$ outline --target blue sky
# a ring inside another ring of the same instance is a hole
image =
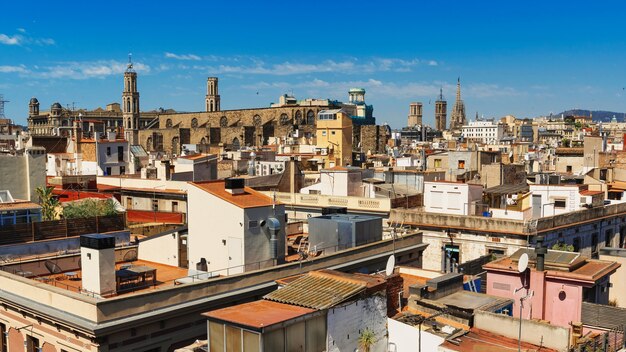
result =
[[[19,123],[26,123],[29,97],[36,96],[45,110],[54,102],[91,109],[121,100],[122,76],[128,53],[132,53],[139,78],[142,111],[160,107],[186,111],[203,110],[206,76],[219,76],[222,109],[261,107],[278,100],[280,94],[292,92],[298,98],[314,97],[347,100],[347,90],[354,86],[366,88],[366,102],[373,104],[376,121],[398,127],[405,125],[410,101],[423,101],[425,122],[432,125],[435,99],[441,86],[452,110],[456,80],[460,75],[467,115],[531,117],[572,108],[626,111],[626,20],[626,2],[611,1],[599,3],[570,1],[480,2],[459,1],[393,2],[203,1],[152,2],[126,1],[89,2],[11,1],[3,4],[0,20],[0,91],[10,103],[6,103],[6,115]]]

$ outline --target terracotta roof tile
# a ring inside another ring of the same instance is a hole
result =
[[[268,206],[275,204],[280,204],[277,202],[273,202],[271,198],[249,187],[244,187],[244,192],[241,194],[232,194],[226,191],[224,180],[220,180],[216,181],[196,182],[191,182],[191,184],[221,199],[241,208],[250,208]]]

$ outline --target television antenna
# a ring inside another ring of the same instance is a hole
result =
[[[4,104],[9,102],[9,101],[4,99],[4,95],[2,94],[0,94],[0,118],[5,118],[5,115]]]

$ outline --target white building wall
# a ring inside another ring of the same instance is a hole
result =
[[[390,318],[387,319],[389,338],[389,351],[398,352],[414,352],[418,350],[418,344],[421,340],[421,351],[437,351],[438,346],[446,340],[439,336],[423,331],[420,336],[418,328],[409,325]]]
[[[139,259],[172,266],[178,266],[178,253],[179,235],[177,231],[171,234],[156,236],[152,236],[139,241],[138,256]]]
[[[482,186],[457,183],[435,182],[424,182],[424,207],[426,212],[460,215],[470,215],[471,204],[477,201],[480,202],[482,195]]]
[[[188,267],[192,270],[196,270],[196,265],[202,258],[206,258],[208,271],[221,270],[242,265],[244,260],[243,247],[240,253],[229,253],[229,249],[235,251],[235,244],[239,241],[243,246],[244,233],[243,225],[244,221],[244,210],[228,202],[224,201],[197,187],[191,186],[188,191]],[[224,270],[222,274],[227,275],[228,271]]]
[[[564,214],[581,209],[581,197],[579,193],[579,189],[576,185],[570,186],[548,185],[530,185],[530,191],[532,192],[532,196],[541,195],[541,212],[542,216],[548,216]],[[563,207],[555,206],[555,203],[560,201],[565,201],[565,206]]]
[[[375,345],[371,346],[370,352],[387,352],[387,332],[386,321],[387,313],[386,298],[384,294],[375,294],[367,298],[329,309],[327,315],[327,352],[357,351],[358,347],[358,341],[360,332],[368,328],[375,333],[376,339]]]

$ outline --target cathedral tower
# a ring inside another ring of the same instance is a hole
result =
[[[39,115],[40,107],[40,105],[37,99],[37,98],[34,97],[30,99],[29,106],[29,117],[34,117]]]
[[[457,81],[457,86],[456,99],[451,116],[451,120],[450,127],[451,130],[455,129],[459,129],[463,126],[467,124],[465,112],[465,108],[464,103],[461,98],[460,77]]]
[[[139,97],[139,93],[137,89],[137,73],[134,71],[132,62],[129,55],[129,62],[126,70],[124,73],[124,88],[122,96],[122,112],[126,141],[127,139],[132,146],[138,144],[139,114],[140,116]]]
[[[205,99],[206,111],[209,112],[220,111],[220,96],[218,92],[218,77],[208,77],[207,82],[207,93]]]
[[[412,102],[414,103],[410,103],[410,109],[408,119],[408,127],[413,127],[417,125],[422,125],[422,103],[420,102]]]
[[[447,121],[447,102],[443,96],[442,89],[440,89],[440,94],[438,98],[435,102],[435,115],[436,129],[439,131],[443,131],[446,129]]]

